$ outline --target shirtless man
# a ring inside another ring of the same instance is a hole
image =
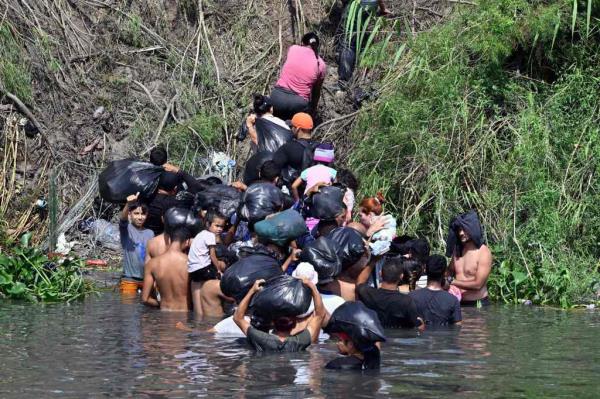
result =
[[[178,228],[170,233],[170,243],[167,251],[163,254],[149,260],[145,266],[144,278],[142,296],[143,303],[149,306],[159,307],[161,310],[170,311],[187,311],[191,310],[191,297],[189,289],[188,258],[185,252],[189,247],[191,242],[191,232],[186,228]],[[155,283],[157,288],[160,293],[160,302],[151,296],[152,291]]]
[[[455,278],[451,284],[461,289],[462,295],[461,306],[482,306],[489,305],[487,286],[487,281],[492,267],[492,254],[488,247],[483,243],[482,230],[476,211],[471,211],[455,218],[451,224],[447,245],[447,256],[451,256],[450,269]]]
[[[148,241],[146,249],[145,264],[147,264],[149,260],[157,257],[160,255],[164,254],[167,250],[169,246],[169,239],[166,233],[165,232],[155,237]]]

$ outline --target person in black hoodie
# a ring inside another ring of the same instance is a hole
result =
[[[455,278],[451,284],[461,289],[462,295],[461,306],[484,306],[489,304],[487,286],[487,281],[491,271],[492,257],[490,249],[484,244],[482,228],[477,213],[473,209],[451,220],[447,242],[446,256],[451,257],[450,268],[451,275]]]

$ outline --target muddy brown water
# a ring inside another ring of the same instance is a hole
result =
[[[384,347],[381,371],[368,373],[328,371],[323,369],[324,363],[338,356],[333,341],[322,341],[304,353],[257,355],[239,339],[213,336],[205,333],[187,333],[174,328],[175,322],[182,321],[202,329],[212,325],[206,321],[195,323],[189,315],[163,313],[143,306],[136,300],[124,299],[118,293],[106,292],[77,303],[45,305],[0,301],[0,398],[55,398],[105,397],[167,398],[176,397],[315,397],[375,397],[436,398],[440,397],[487,398],[543,397],[590,398],[600,397],[600,313],[591,311],[565,311],[537,308],[495,306],[485,309],[464,309],[465,322],[462,328],[431,331],[419,335],[409,331],[387,331],[388,341]]]

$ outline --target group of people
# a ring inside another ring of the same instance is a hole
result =
[[[346,356],[328,363],[328,368],[347,369],[379,368],[383,336],[382,328],[424,329],[462,324],[461,306],[484,306],[488,304],[486,283],[491,270],[492,256],[483,239],[483,232],[477,213],[470,211],[454,218],[449,227],[445,256],[430,253],[429,243],[424,238],[397,235],[396,219],[385,211],[385,200],[382,195],[355,200],[359,192],[359,181],[350,170],[335,166],[335,146],[312,139],[313,119],[309,112],[314,109],[326,70],[325,62],[318,56],[319,37],[311,33],[302,38],[302,46],[292,46],[280,77],[270,96],[255,95],[253,113],[243,121],[255,151],[246,163],[242,179],[228,184],[215,177],[198,179],[169,163],[166,149],[158,147],[151,151],[150,162],[163,167],[156,194],[143,200],[138,193],[131,193],[123,209],[119,226],[123,253],[123,275],[120,288],[123,293],[141,292],[142,303],[166,311],[192,311],[199,317],[220,319],[209,332],[247,337],[248,344],[258,351],[300,351],[315,343],[324,331],[337,338],[339,351]],[[302,284],[310,299],[310,306],[294,312],[298,305],[285,298],[273,302],[272,318],[256,311],[253,298],[268,289],[273,280],[286,274]],[[211,194],[211,201],[189,201],[190,196],[206,198]]]

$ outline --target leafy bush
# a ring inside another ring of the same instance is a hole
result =
[[[52,302],[61,301],[70,301],[81,298],[94,291],[94,285],[83,278],[81,270],[83,261],[73,258],[68,258],[52,261],[39,250],[28,245],[29,238],[26,234],[19,245],[13,246],[11,254],[0,254],[0,298],[21,299],[32,301]]]
[[[366,189],[367,194],[383,188],[400,219],[400,226],[404,231],[428,236],[438,250],[442,250],[449,220],[456,214],[473,208],[478,210],[494,253],[495,262],[489,288],[493,298],[509,302],[530,299],[537,303],[557,304],[566,307],[581,301],[594,300],[593,288],[600,280],[598,271],[600,223],[597,204],[600,187],[595,175],[600,163],[600,109],[597,102],[600,91],[600,6],[581,1],[576,11],[570,1],[482,0],[477,7],[463,8],[447,23],[408,40],[403,61],[387,73],[394,81],[386,81],[377,107],[363,115],[353,136],[357,143],[350,160],[363,182],[374,181]]]

